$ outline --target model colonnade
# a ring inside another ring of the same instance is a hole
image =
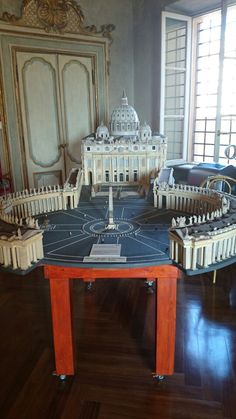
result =
[[[154,206],[161,209],[164,205],[166,209],[181,211],[183,215],[172,219],[172,225],[169,231],[170,245],[170,258],[185,269],[190,270],[205,269],[212,265],[222,262],[236,255],[236,197],[218,191],[195,186],[183,185],[178,184],[170,186],[166,183],[158,184],[158,178],[154,182]]]
[[[37,189],[32,189],[14,193],[0,198],[0,219],[2,222],[0,236],[0,264],[4,267],[10,267],[13,269],[27,270],[31,265],[44,257],[43,246],[43,233],[38,224],[38,220],[34,216],[53,211],[72,209],[78,206],[81,191],[83,183],[83,172],[79,169],[72,169],[63,187],[57,186],[47,186]]]
[[[236,255],[236,197],[218,191],[200,187],[177,184],[170,186],[165,182],[158,184],[158,177],[154,182],[154,207],[161,209],[165,206],[166,209],[180,211],[180,216],[172,219],[172,224],[169,230],[170,246],[170,258],[186,270],[195,270],[208,267],[228,259]],[[33,188],[29,191],[17,192],[0,198],[0,219],[1,223],[0,238],[0,263],[3,267],[22,270],[26,270],[43,258],[43,228],[41,229],[35,216],[53,211],[72,209],[78,206],[82,187],[84,182],[83,170],[78,169],[72,169],[63,187],[55,186],[43,187],[37,190]]]

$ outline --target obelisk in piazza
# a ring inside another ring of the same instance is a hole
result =
[[[116,229],[116,224],[114,223],[113,214],[113,193],[111,185],[109,188],[109,199],[108,216],[108,226],[107,224],[106,229],[113,230],[111,229]]]

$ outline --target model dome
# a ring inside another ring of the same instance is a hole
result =
[[[124,91],[122,99],[121,105],[114,109],[111,116],[110,126],[111,130],[111,134],[117,136],[134,136],[138,135],[139,127],[139,119],[137,114],[135,110],[132,106],[128,104],[128,100],[126,95]]]
[[[145,122],[140,128],[140,137],[142,141],[147,141],[145,140],[151,139],[152,135],[152,131],[150,126]]]
[[[103,122],[102,121],[101,125],[98,126],[96,130],[96,139],[101,140],[108,139],[110,135],[109,134],[108,128],[105,126]]]

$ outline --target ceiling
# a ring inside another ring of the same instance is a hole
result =
[[[192,16],[201,14],[208,11],[216,9],[221,7],[221,0],[176,0],[178,1],[173,0],[172,2],[165,7],[165,10],[185,14]],[[236,0],[227,0],[228,4],[236,2]]]

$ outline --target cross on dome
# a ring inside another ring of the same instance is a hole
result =
[[[128,99],[124,88],[122,98],[121,104],[122,102],[122,105],[128,105]]]

